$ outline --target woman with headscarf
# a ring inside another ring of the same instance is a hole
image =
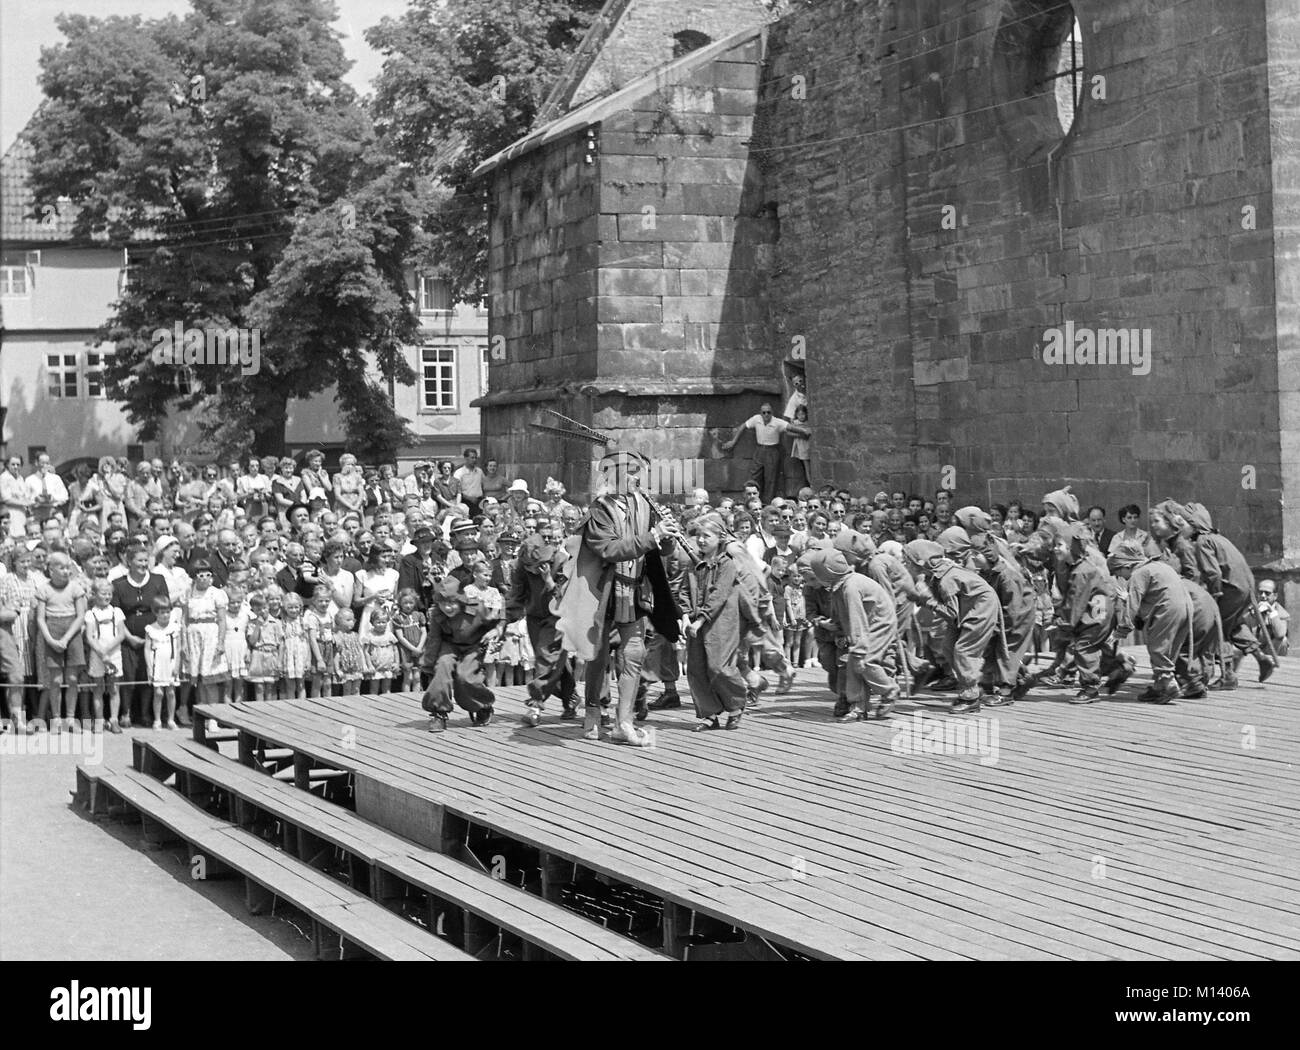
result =
[[[874,579],[854,570],[841,550],[820,548],[809,554],[809,565],[813,575],[831,593],[834,618],[848,658],[841,668],[848,703],[847,710],[836,716],[836,722],[845,723],[888,717],[900,693],[899,686],[885,664],[893,660],[898,631],[893,595]]]
[[[1113,694],[1135,669],[1131,658],[1118,654],[1116,644],[1116,596],[1113,581],[1107,569],[1089,554],[1090,548],[1095,551],[1095,541],[1090,528],[1083,522],[1068,523],[1058,519],[1047,522],[1056,539],[1054,553],[1065,578],[1058,621],[1061,632],[1058,642],[1073,654],[1078,673],[1079,691],[1070,703],[1090,704],[1100,699],[1101,676],[1105,675],[1107,692]]]
[[[1178,659],[1187,657],[1192,614],[1191,601],[1174,569],[1159,557],[1154,544],[1149,552],[1143,545],[1128,543],[1113,547],[1108,560],[1110,571],[1119,579],[1127,582],[1127,609],[1133,627],[1142,631],[1150,659],[1154,682],[1138,699],[1147,702],[1166,704],[1182,695],[1174,673]]]
[[[1260,683],[1267,681],[1276,668],[1276,659],[1262,649],[1255,631],[1255,581],[1249,566],[1238,548],[1215,530],[1208,508],[1190,501],[1185,507],[1192,543],[1203,584],[1218,604],[1225,637],[1237,651],[1231,666],[1226,668],[1218,688],[1229,690],[1237,686],[1236,670],[1246,655],[1253,655],[1258,663]]]
[[[728,551],[726,528],[720,516],[707,512],[689,525],[700,559],[695,568],[693,584],[690,588],[694,601],[687,628],[687,675],[698,721],[695,731],[720,729],[719,718],[724,712],[728,715],[727,730],[738,729],[746,706],[748,687],[739,667],[743,620],[757,620],[757,609],[750,594],[741,587],[736,561]],[[742,602],[747,608],[747,615],[741,615]]]
[[[985,654],[997,630],[1000,605],[993,589],[975,573],[959,566],[945,555],[944,549],[938,542],[918,539],[910,542],[904,548],[906,563],[914,576],[923,576],[931,594],[925,606],[937,615],[933,636],[958,685],[958,695],[951,707],[952,713],[977,712],[980,708],[980,682]]]
[[[1002,556],[1002,549],[993,533],[985,530],[970,536],[961,526],[952,526],[941,535],[938,542],[958,565],[976,572],[993,588],[1001,606],[1001,624],[999,632],[987,653],[981,679],[981,704],[989,706],[1005,706],[1025,697],[1032,683],[1024,670],[1024,662],[1033,643],[1037,614],[1036,594],[1031,583],[1014,559]]]

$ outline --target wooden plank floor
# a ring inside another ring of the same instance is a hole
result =
[[[727,914],[739,915],[830,957],[925,959],[1213,959],[1300,958],[1300,660],[1286,660],[1270,682],[1259,686],[1248,662],[1239,691],[1161,707],[1135,701],[1148,682],[1144,651],[1133,651],[1143,669],[1118,696],[1085,707],[1066,704],[1070,691],[1043,689],[1014,707],[948,720],[947,697],[933,694],[900,705],[890,721],[837,725],[819,671],[809,668],[788,696],[768,695],[739,732],[691,733],[691,709],[652,714],[655,747],[641,750],[582,740],[580,724],[558,721],[559,704],[551,700],[540,728],[522,727],[523,688],[499,688],[496,721],[473,730],[459,711],[445,734],[430,734],[414,693],[235,705],[234,722],[279,743],[291,737],[344,768],[391,772],[438,795],[464,800],[625,866]],[[953,724],[982,721],[982,754],[955,741],[945,754],[905,747]]]

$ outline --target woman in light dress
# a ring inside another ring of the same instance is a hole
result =
[[[194,564],[195,576],[193,585],[182,605],[184,613],[186,667],[198,693],[196,700],[201,703],[225,703],[230,673],[226,653],[228,597],[225,591],[213,585],[214,576],[210,565],[203,560]]]

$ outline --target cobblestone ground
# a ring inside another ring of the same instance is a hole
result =
[[[0,960],[280,960],[312,958],[311,943],[288,918],[249,915],[244,905],[242,881],[191,882],[188,864],[178,850],[142,851],[138,823],[96,823],[70,804],[77,766],[86,756],[17,754],[0,751]],[[130,765],[130,733],[107,737],[102,760],[115,767]]]

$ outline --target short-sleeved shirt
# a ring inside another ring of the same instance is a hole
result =
[[[476,500],[482,499],[483,494],[483,471],[477,467],[472,469],[462,466],[453,473],[453,478],[459,482],[459,494],[467,499]]]
[[[790,396],[786,404],[783,414],[784,418],[793,422],[796,412],[799,407],[807,407],[808,403],[807,396],[803,393],[796,390]]]
[[[65,617],[74,615],[76,611],[76,601],[87,597],[87,590],[84,581],[73,578],[62,588],[56,588],[48,580],[36,587],[35,598],[37,602],[44,601],[47,616],[60,616]]]
[[[769,422],[765,423],[761,414],[756,414],[746,421],[745,427],[755,431],[757,444],[761,446],[778,446],[781,441],[781,434],[788,428],[789,423],[785,420],[774,417]]]

